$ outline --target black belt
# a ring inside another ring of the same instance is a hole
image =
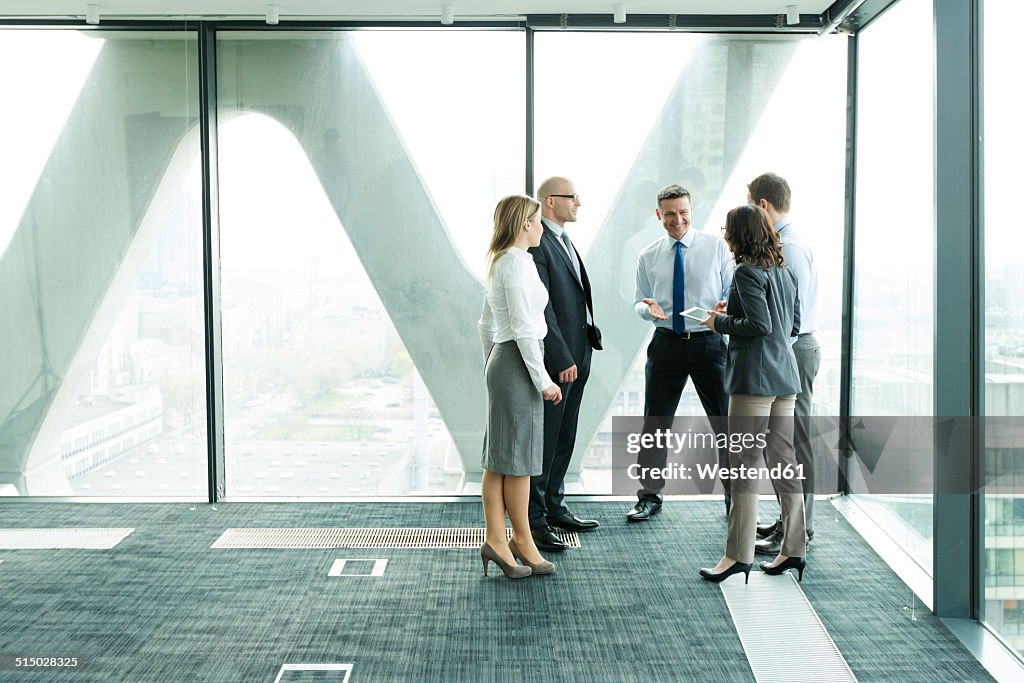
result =
[[[693,338],[697,338],[715,334],[717,334],[715,331],[708,330],[689,332],[684,332],[680,334],[675,333],[673,329],[658,326],[660,327],[656,327],[656,334],[661,334],[670,336],[679,339],[687,340]]]

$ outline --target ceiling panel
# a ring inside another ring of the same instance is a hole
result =
[[[276,4],[282,20],[309,17],[338,18],[388,17],[430,20],[440,16],[441,4],[452,4],[456,23],[459,18],[483,18],[504,15],[545,14],[612,14],[617,3],[588,0],[418,0],[285,0],[278,2],[250,0],[98,0],[91,2],[69,0],[0,0],[0,17],[84,17],[88,3],[98,5],[101,17],[116,18],[199,16],[236,18],[264,17],[267,4]],[[802,15],[820,15],[833,3],[829,0],[704,0],[635,0],[624,3],[627,13],[644,14],[711,14],[764,15],[785,14],[787,5],[796,5]]]

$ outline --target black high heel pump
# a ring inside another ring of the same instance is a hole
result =
[[[736,562],[730,567],[722,572],[716,573],[707,568],[701,568],[700,573],[701,577],[712,582],[720,582],[732,575],[742,573],[745,575],[745,583],[749,583],[749,573],[751,569],[752,563],[742,563]]]
[[[802,575],[806,565],[806,560],[802,557],[789,557],[784,561],[773,568],[769,562],[761,562],[759,566],[766,573],[770,575],[778,575],[791,568],[797,569],[798,573],[798,582],[802,582]]]

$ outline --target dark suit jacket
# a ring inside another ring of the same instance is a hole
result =
[[[549,292],[549,302],[545,310],[545,315],[548,331],[544,341],[544,355],[546,368],[556,383],[558,374],[574,365],[583,366],[588,348],[601,349],[601,336],[598,327],[587,325],[587,309],[591,310],[591,318],[594,319],[590,282],[585,268],[580,258],[581,279],[577,279],[575,270],[561,240],[545,225],[540,245],[530,249],[541,280]]]
[[[728,394],[749,394],[776,396],[800,393],[801,386],[790,338],[799,334],[800,320],[799,298],[796,279],[792,271],[786,267],[764,269],[742,264],[736,268],[725,315],[719,315],[714,322],[716,331],[729,335],[728,355],[725,383]]]

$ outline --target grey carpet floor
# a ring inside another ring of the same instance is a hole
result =
[[[649,523],[626,525],[627,502],[576,503],[575,512],[602,520],[602,528],[580,536],[583,548],[549,556],[558,564],[557,574],[509,582],[494,566],[486,579],[474,550],[214,550],[209,547],[228,527],[482,527],[479,503],[253,504],[187,505],[0,503],[0,527],[136,527],[136,531],[113,550],[0,550],[0,654],[83,655],[82,670],[57,672],[0,671],[0,681],[272,682],[282,663],[353,663],[351,682],[568,681],[611,683],[638,681],[753,681],[719,587],[700,580],[697,568],[714,564],[723,552],[726,525],[721,502],[671,502]],[[912,682],[992,680],[948,630],[920,604],[912,621],[910,591],[827,503],[819,503],[815,539],[802,587],[860,681]],[[335,558],[388,558],[384,578],[326,576]],[[329,680],[313,674],[284,681]]]

